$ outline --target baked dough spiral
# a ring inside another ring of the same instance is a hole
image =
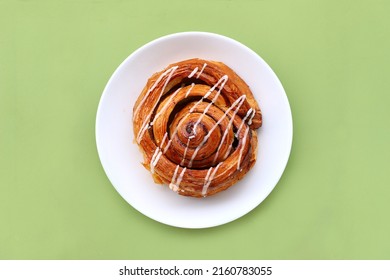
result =
[[[210,61],[195,58],[174,63],[149,78],[146,85],[139,96],[133,108],[133,124],[135,140],[143,154],[144,160],[143,165],[152,173],[155,182],[166,184],[174,191],[181,195],[196,197],[203,197],[213,195],[230,187],[243,177],[256,162],[257,138],[256,129],[262,125],[262,116],[260,108],[247,84],[231,69],[221,62]]]

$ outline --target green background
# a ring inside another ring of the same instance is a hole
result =
[[[390,259],[390,178],[389,174],[390,64],[390,1],[314,1],[310,0],[218,1],[182,1],[176,0],[154,1],[0,1],[0,259]],[[282,179],[268,198],[251,213],[231,223],[215,228],[196,230],[175,228],[158,223],[140,214],[123,200],[109,182],[101,166],[96,149],[94,130],[97,106],[104,87],[114,70],[130,53],[151,40],[170,33],[193,30],[220,33],[242,42],[260,54],[274,70],[284,85],[292,108],[294,124],[294,141],[290,160]]]

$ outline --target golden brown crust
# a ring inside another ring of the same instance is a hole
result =
[[[136,141],[144,155],[144,166],[152,172],[155,182],[167,184],[181,195],[199,197],[212,195],[228,188],[242,178],[256,162],[257,140],[256,129],[262,125],[262,116],[258,104],[248,86],[235,72],[223,63],[198,59],[191,59],[172,64],[162,71],[154,74],[148,81],[137,100],[133,109],[133,117],[134,133]]]

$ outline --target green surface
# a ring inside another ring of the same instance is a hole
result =
[[[0,1],[0,259],[390,259],[390,179],[389,170],[390,148],[390,82],[390,1],[270,1],[91,1]],[[284,85],[292,108],[294,123],[294,142],[289,164],[280,182],[270,196],[256,209],[239,220],[216,228],[196,230],[174,228],[151,220],[136,211],[119,196],[106,177],[97,155],[94,131],[96,110],[104,86],[115,69],[130,53],[152,39],[175,32],[193,30],[216,32],[233,38],[247,45],[261,55],[272,67]]]

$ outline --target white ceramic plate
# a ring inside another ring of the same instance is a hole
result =
[[[166,36],[148,43],[130,55],[115,71],[105,88],[98,108],[96,124],[96,138],[98,151],[103,168],[114,187],[127,202],[143,214],[161,223],[184,228],[203,228],[217,226],[234,220],[246,214],[260,204],[274,188],[283,173],[289,157],[292,141],[292,117],[289,103],[281,83],[270,67],[254,52],[242,44],[232,39],[216,34],[200,32],[186,32]],[[259,138],[258,158],[254,167],[243,179],[226,191],[201,199],[180,196],[165,186],[155,184],[150,173],[141,165],[142,155],[134,141],[132,122],[132,111],[134,103],[149,77],[154,73],[161,70],[171,63],[195,57],[223,62],[237,72],[249,85],[261,107],[263,115],[263,126],[258,130]]]

